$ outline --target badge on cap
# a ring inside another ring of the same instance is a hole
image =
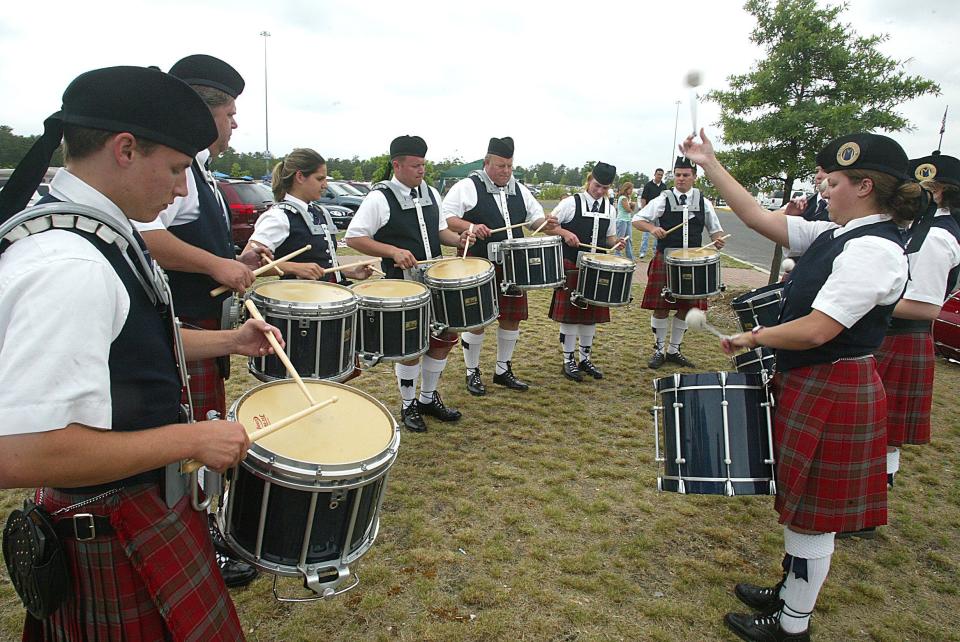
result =
[[[836,159],[839,166],[847,167],[854,164],[861,154],[860,146],[854,142],[847,142],[840,147],[837,153]]]
[[[933,180],[937,174],[937,169],[935,165],[928,163],[923,163],[918,166],[915,171],[915,176],[918,181]]]

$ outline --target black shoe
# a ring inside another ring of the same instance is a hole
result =
[[[735,587],[735,593],[737,598],[746,605],[758,611],[768,611],[775,607],[779,608],[779,593],[783,583],[779,583],[772,587],[763,587],[747,583],[738,583]]]
[[[562,368],[562,372],[566,378],[570,379],[577,382],[583,382],[583,374],[581,373],[576,361],[571,359],[569,360],[565,360]]]
[[[401,409],[401,415],[402,422],[407,429],[413,432],[422,433],[427,431],[427,427],[420,414],[418,404],[415,400],[410,406]]]
[[[466,387],[469,393],[475,396],[482,396],[486,394],[486,389],[482,381],[480,369],[476,367],[472,374],[468,371],[466,378]],[[494,381],[496,381],[496,377],[495,375]]]
[[[877,531],[876,527],[869,527],[855,531],[839,532],[834,536],[838,539],[858,538],[863,539],[875,539],[877,536]]]
[[[258,575],[258,571],[252,566],[242,561],[234,559],[218,554],[217,561],[223,579],[227,587],[232,588],[237,588],[245,586],[251,583]]]
[[[432,416],[444,422],[451,422],[459,420],[462,415],[459,411],[445,407],[438,392],[434,390],[432,402],[426,404],[418,400],[417,403],[420,413]]]
[[[648,368],[653,369],[659,369],[664,363],[666,359],[664,352],[656,348],[655,351],[648,363]]]
[[[694,363],[682,355],[683,354],[678,351],[674,353],[667,352],[665,357],[667,361],[680,365],[684,367],[693,368],[695,367]]]
[[[578,366],[580,370],[598,380],[603,378],[603,373],[588,359],[581,359]]]
[[[524,391],[529,390],[529,384],[518,379],[512,371],[512,362],[507,361],[506,364],[506,372],[499,374],[495,374],[493,378],[494,383],[508,388],[513,390]]]
[[[727,613],[724,618],[726,625],[742,639],[751,642],[809,642],[810,638],[809,628],[801,633],[790,634],[782,630],[779,623],[778,612],[770,614],[751,614]]]

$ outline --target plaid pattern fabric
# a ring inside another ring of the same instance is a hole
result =
[[[459,340],[459,334],[448,330],[439,336],[430,333],[429,342],[429,348],[448,348],[456,344]]]
[[[934,376],[934,351],[932,334],[928,332],[913,332],[886,336],[882,345],[876,354],[878,373],[883,383],[887,397],[887,436],[889,445],[898,446],[905,444],[925,444],[930,442],[930,421]]]
[[[187,362],[187,369],[190,376],[190,391],[193,403],[193,413],[195,420],[200,421],[206,420],[209,410],[216,410],[222,419],[226,417],[226,398],[224,382],[217,364],[216,358],[202,360]],[[220,330],[220,321],[211,319],[180,319],[186,327],[195,327],[210,330]],[[187,397],[185,391],[180,402],[187,405]]]
[[[780,515],[779,523],[819,532],[854,531],[886,523],[887,511],[886,458],[886,397],[872,357],[797,368],[775,376],[778,394],[774,425],[777,489],[775,506]]]
[[[574,291],[578,284],[578,271],[576,265],[568,260],[564,260],[564,268],[566,272],[566,282],[563,288],[555,288],[549,311],[549,317],[555,321],[562,323],[579,324],[587,324],[606,323],[610,321],[610,308],[601,306],[587,305],[583,308],[570,304],[570,293]]]
[[[658,310],[674,310],[683,311],[695,308],[703,310],[708,310],[708,299],[679,299],[672,303],[663,298],[661,292],[667,285],[667,271],[663,252],[658,250],[649,264],[647,271],[647,284],[645,288],[641,304],[641,309]]]
[[[498,285],[497,288],[499,312],[498,320],[521,321],[528,319],[528,302],[527,293],[523,292],[518,296],[508,296],[504,295]],[[503,274],[502,265],[495,265],[496,273],[496,283],[499,284],[503,282]]]
[[[109,516],[117,533],[85,542],[67,539],[63,542],[70,562],[73,587],[72,594],[60,609],[42,623],[27,617],[23,640],[166,640],[242,640],[243,633],[235,610],[219,571],[207,527],[206,513],[194,511],[187,496],[172,510],[167,508],[156,485],[137,485],[75,511]],[[47,488],[43,504],[50,512],[77,502],[79,497]]]

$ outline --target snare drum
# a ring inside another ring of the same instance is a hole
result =
[[[739,495],[776,494],[772,428],[773,401],[759,374],[713,372],[693,374],[679,374],[654,380],[657,402],[654,408],[654,423],[656,458],[658,465],[658,490],[690,494]]]
[[[766,372],[768,377],[773,375],[775,363],[775,354],[773,350],[767,347],[759,347],[749,351],[733,357],[736,371],[743,373],[759,373]]]
[[[946,299],[938,316],[933,322],[933,338],[936,352],[945,358],[955,361],[960,361],[960,290]]]
[[[710,248],[667,248],[664,257],[667,275],[667,294],[676,299],[700,299],[718,294],[721,290],[720,259],[720,251]]]
[[[577,266],[579,271],[577,291],[573,297],[580,301],[603,307],[614,307],[628,305],[632,300],[631,292],[633,274],[636,268],[635,262],[625,258],[603,253],[583,253],[578,256]]]
[[[495,270],[493,264],[486,259],[475,257],[440,261],[433,264],[424,272],[424,282],[431,290],[434,321],[454,332],[468,331],[486,326],[495,320],[499,313],[495,279]]]
[[[340,381],[350,376],[354,369],[355,352],[353,330],[356,317],[357,298],[349,288],[326,282],[302,280],[284,280],[263,283],[253,288],[249,296],[266,321],[279,329],[286,343],[285,352],[301,377]],[[284,365],[275,354],[249,358],[249,371],[258,379],[265,381],[288,378],[288,374]]]
[[[745,332],[757,326],[773,326],[778,324],[781,305],[785,284],[781,283],[776,283],[752,290],[733,299],[731,306],[737,317],[741,330]]]
[[[368,551],[378,534],[380,513],[388,472],[397,457],[400,437],[399,427],[388,410],[372,396],[342,384],[307,380],[306,384],[315,400],[338,396],[338,402],[252,444],[245,459],[234,470],[225,501],[217,516],[226,541],[241,558],[265,572],[282,577],[302,577],[306,586],[322,598],[350,589],[360,581],[356,576],[349,586],[344,586],[351,573],[350,565]],[[241,396],[229,410],[228,419],[242,423],[250,431],[261,428],[304,407],[302,391],[291,381],[278,381],[260,385]]]
[[[371,362],[388,361],[406,361],[419,357],[429,349],[430,309],[430,292],[426,286],[414,281],[394,279],[381,279],[354,284],[351,288],[358,299],[356,338],[356,349],[361,358]]]
[[[503,267],[504,287],[515,286],[521,290],[528,290],[544,288],[554,288],[562,285],[565,279],[561,242],[561,237],[553,235],[538,237],[524,237],[505,240],[499,243],[498,257]]]

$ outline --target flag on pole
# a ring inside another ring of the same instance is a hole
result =
[[[942,120],[941,127],[939,133],[942,136],[945,132],[946,125],[947,113],[949,106],[946,106],[944,114]]]

